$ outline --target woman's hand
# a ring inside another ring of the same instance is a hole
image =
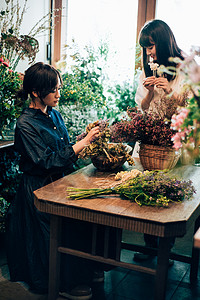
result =
[[[172,91],[169,85],[169,83],[167,79],[168,78],[163,77],[159,77],[155,79],[155,86],[158,88],[162,88],[166,94],[168,94]]]
[[[148,110],[148,109],[153,98],[154,93],[154,89],[155,81],[156,77],[154,76],[150,76],[152,77],[148,77],[143,80],[143,85],[148,91],[147,95],[142,99],[141,106],[142,110]]]
[[[90,143],[93,139],[99,135],[99,126],[95,126],[97,127],[92,128],[88,133],[84,139],[86,143],[86,145]]]
[[[154,89],[155,82],[156,78],[155,76],[150,76],[152,77],[148,77],[143,80],[143,83],[144,87],[150,91],[153,91]]]
[[[99,134],[99,126],[95,126],[97,127],[92,128],[85,137],[86,138],[84,138],[72,146],[73,149],[76,155],[82,150],[83,150],[84,147],[90,144],[93,139],[94,138],[98,136]]]

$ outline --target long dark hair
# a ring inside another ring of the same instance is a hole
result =
[[[144,25],[140,32],[139,37],[139,43],[142,47],[143,65],[146,77],[152,76],[152,72],[149,65],[149,58],[146,53],[146,47],[149,47],[155,44],[156,50],[157,61],[156,61],[159,65],[170,66],[176,66],[176,64],[168,61],[169,57],[178,57],[183,60],[184,58],[180,49],[177,44],[173,33],[169,26],[162,20],[155,19],[148,22]],[[165,77],[167,77],[168,81],[172,80],[174,76],[165,73]]]
[[[33,91],[37,93],[39,97],[42,101],[49,93],[53,92],[53,91],[58,83],[58,79],[59,77],[61,83],[62,83],[62,79],[60,74],[58,70],[57,70],[52,66],[48,64],[45,64],[41,62],[38,62],[33,65],[26,70],[25,73],[23,81],[23,88],[18,94],[19,97],[24,99],[24,100],[28,99],[29,94],[32,99],[34,102],[34,97],[32,93]]]

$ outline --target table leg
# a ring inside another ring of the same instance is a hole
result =
[[[169,238],[160,238],[159,241],[158,253],[157,262],[156,276],[155,295],[155,300],[164,300],[165,298],[166,288],[168,271],[169,257],[170,247],[170,243],[171,239]]]
[[[194,244],[192,250],[191,264],[190,273],[190,282],[192,283],[196,281],[197,279],[199,263],[199,250],[198,248],[194,248]],[[194,231],[194,235],[199,228],[200,226],[200,217],[198,218],[197,219],[195,223]]]
[[[49,267],[49,281],[48,296],[48,300],[56,300],[58,296],[59,292],[60,280],[60,254],[58,251],[58,246],[60,246],[61,232],[61,217],[53,215],[51,215],[50,224],[50,246]]]

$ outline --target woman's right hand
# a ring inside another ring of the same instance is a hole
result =
[[[93,138],[98,136],[99,134],[99,126],[95,126],[97,127],[92,128],[85,137],[86,138],[84,138],[76,143],[72,147],[76,155],[85,147],[90,144]]]
[[[147,95],[142,99],[141,103],[141,107],[143,111],[148,110],[151,102],[153,98],[154,92],[154,88],[156,77],[154,76],[150,76],[152,77],[148,77],[143,80],[143,85],[148,91]]]
[[[143,86],[150,91],[153,91],[154,90],[154,86],[156,77],[155,76],[151,76],[146,78],[143,80]]]

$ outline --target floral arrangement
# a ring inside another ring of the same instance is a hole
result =
[[[24,0],[24,5],[21,7],[19,0],[13,1],[9,0],[5,0],[5,9],[0,9],[0,57],[4,57],[4,60],[8,60],[12,69],[15,70],[20,60],[22,60],[27,57],[30,64],[35,60],[37,52],[39,51],[39,43],[35,37],[40,33],[44,32],[52,27],[50,26],[52,17],[56,10],[51,13],[49,13],[36,23],[34,27],[26,34],[20,34],[21,26],[23,21],[24,15],[27,9],[27,4],[28,0]]]
[[[188,106],[185,108],[179,108],[176,114],[173,115],[171,120],[172,124],[171,125],[172,129],[176,130],[172,138],[174,146],[172,146],[176,149],[184,148],[189,151],[194,158],[199,157],[200,135],[200,66],[194,60],[195,56],[200,56],[200,48],[195,47],[191,50],[192,54],[183,61],[178,58],[171,58],[171,60],[179,64],[179,67],[175,69],[174,67],[166,68],[160,65],[159,72],[167,72],[171,74],[181,73],[184,78],[185,84],[182,92],[189,91],[190,95],[188,102]]]
[[[17,106],[15,98],[16,91],[20,88],[22,81],[19,74],[11,69],[9,68],[9,64],[8,62],[3,60],[3,58],[0,58],[0,115],[1,119],[0,126],[0,135],[3,139],[4,138],[3,131],[4,130],[6,126],[11,126],[16,117],[18,117],[20,107],[19,102]]]
[[[180,202],[184,200],[188,199],[196,192],[190,180],[187,181],[179,180],[175,177],[171,177],[166,171],[144,171],[144,173],[138,172],[135,173],[135,177],[124,181],[112,187],[103,189],[103,188],[84,189],[72,188],[67,188],[68,195],[72,200],[81,199],[99,196],[100,195],[115,194],[119,194],[122,198],[128,199],[132,202],[136,202],[140,206],[144,205],[149,206],[164,207],[168,207],[170,202]]]
[[[89,124],[86,128],[86,132],[83,133],[77,137],[77,141],[78,141],[84,138],[91,129],[98,125],[99,127],[100,132],[98,137],[94,138],[92,142],[82,150],[79,154],[79,158],[83,159],[88,157],[93,158],[101,156],[108,158],[109,161],[113,163],[117,161],[119,157],[124,156],[127,160],[130,165],[134,165],[134,161],[130,154],[127,150],[125,145],[121,143],[115,144],[109,144],[110,140],[111,132],[109,126],[109,124],[107,120],[99,120],[97,121]]]
[[[174,134],[174,130],[171,127],[171,123],[161,118],[154,114],[145,112],[143,113],[137,110],[137,108],[128,108],[127,113],[130,119],[124,119],[112,125],[111,130],[112,134],[110,139],[115,142],[133,142],[137,141],[141,143],[166,147],[172,147],[173,143],[171,139]]]

